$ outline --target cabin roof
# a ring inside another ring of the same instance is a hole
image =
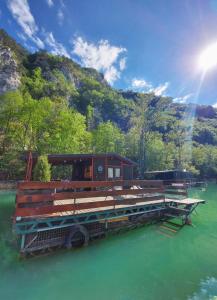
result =
[[[188,173],[190,172],[178,169],[175,169],[171,170],[166,170],[152,171],[148,171],[143,174],[148,174],[146,175],[151,174],[160,174],[172,172],[179,172]]]
[[[59,164],[65,164],[78,160],[86,160],[96,158],[94,159],[101,158],[115,158],[115,159],[123,161],[126,164],[135,166],[138,164],[127,158],[122,156],[116,153],[104,153],[100,154],[49,154],[48,157],[49,163],[54,164],[52,165]],[[38,155],[37,153],[33,153],[33,160],[37,159]]]

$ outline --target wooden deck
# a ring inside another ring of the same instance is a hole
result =
[[[14,216],[14,229],[17,234],[21,236],[21,252],[26,253],[42,250],[58,246],[71,247],[74,240],[78,239],[77,234],[82,235],[81,242],[87,244],[89,239],[103,236],[108,232],[116,232],[125,228],[134,228],[141,224],[156,221],[162,221],[180,218],[182,226],[189,221],[189,216],[198,205],[205,202],[204,200],[188,198],[186,187],[183,183],[178,185],[163,185],[163,181],[148,181],[138,180],[124,181],[108,181],[102,182],[98,181],[86,182],[50,182],[46,183],[36,182],[21,182],[18,186],[16,198],[16,208]],[[165,229],[166,225],[161,225],[161,230]],[[175,229],[166,229],[174,233]]]
[[[34,182],[23,182],[18,185],[18,191],[16,199],[16,208],[15,217],[28,218],[56,216],[66,216],[82,214],[92,212],[97,212],[115,209],[129,208],[141,206],[161,205],[173,202],[179,205],[192,205],[204,202],[203,200],[186,198],[187,193],[185,185],[172,186],[172,185],[164,187],[162,181],[131,180],[133,181],[109,181],[101,182],[97,181],[89,182],[50,182],[46,183]],[[171,198],[168,197],[171,193]]]
[[[64,216],[76,214],[81,214],[91,212],[105,211],[106,210],[118,208],[124,208],[132,206],[139,206],[143,205],[158,204],[163,203],[166,201],[164,199],[158,200],[147,201],[147,196],[144,197],[144,201],[132,204],[133,205],[125,204],[121,205],[121,201],[128,199],[132,199],[132,198],[136,200],[136,198],[141,199],[140,197],[132,195],[127,195],[124,197],[109,197],[111,196],[105,198],[105,197],[92,198],[76,199],[76,204],[85,203],[92,203],[100,201],[106,201],[115,200],[116,204],[117,205],[111,205],[102,207],[83,209],[74,211],[70,211],[57,213],[52,214],[52,216],[57,216],[59,215]],[[59,205],[74,204],[74,200],[72,199],[66,199],[68,200],[64,200],[54,201],[54,205]]]
[[[172,198],[172,202],[185,205],[190,205],[202,203],[205,203],[205,200],[190,198],[186,198],[181,200],[173,199]],[[167,199],[166,197],[165,201],[167,202],[171,202],[171,199]]]
[[[144,195],[144,202],[141,202],[133,204],[134,206],[149,205],[153,204],[153,205],[165,203],[175,203],[179,205],[190,205],[202,203],[205,203],[205,201],[199,199],[187,198],[180,200],[168,198],[164,199],[158,200],[147,201],[147,196]],[[113,197],[108,197],[105,199],[104,197],[92,198],[78,199],[76,200],[76,204],[81,203],[87,203],[99,201],[114,200],[116,200],[118,208],[125,208],[130,206],[129,204],[127,205],[120,205],[122,199],[123,200],[129,198],[129,196],[124,196],[126,197],[121,196],[118,200]],[[64,216],[76,214],[81,214],[91,212],[106,211],[104,210],[114,209],[115,207],[113,204],[112,206],[108,206],[104,207],[84,209],[75,211],[71,211],[56,213],[52,214],[52,216]],[[71,199],[67,199],[67,200],[56,201],[55,200],[54,205],[58,205],[73,204],[75,200]],[[138,198],[138,196],[134,196],[133,198]]]

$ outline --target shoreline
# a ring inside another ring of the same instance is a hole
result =
[[[16,190],[17,186],[17,181],[0,181],[0,190]]]

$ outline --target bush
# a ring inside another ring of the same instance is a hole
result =
[[[51,180],[51,167],[48,161],[48,159],[46,155],[41,155],[43,156],[39,156],[35,167],[34,170],[33,177],[35,181],[47,182]]]

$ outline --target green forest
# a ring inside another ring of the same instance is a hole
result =
[[[0,95],[0,173],[8,173],[10,179],[22,179],[25,167],[21,157],[24,151],[35,151],[40,154],[63,153],[103,153],[114,152],[126,156],[138,163],[140,176],[143,177],[145,171],[171,169],[185,169],[192,172],[195,176],[208,177],[217,177],[217,111],[211,106],[199,106],[195,104],[184,104],[174,103],[172,98],[157,96],[153,94],[141,93],[113,89],[96,70],[82,67],[68,58],[53,55],[44,51],[40,51],[32,54],[19,45],[1,29],[0,34],[0,48],[12,52],[20,75],[20,84],[18,90],[8,91]],[[0,61],[0,66],[5,62]]]

